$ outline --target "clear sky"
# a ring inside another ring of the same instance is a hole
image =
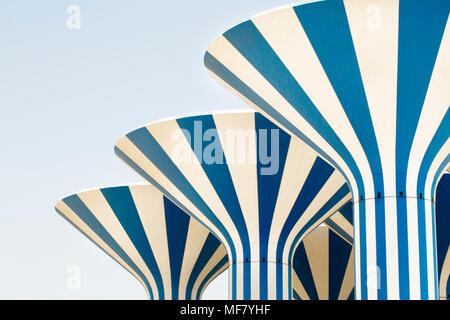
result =
[[[208,75],[203,66],[203,54],[210,42],[228,28],[257,13],[292,2],[279,0],[213,0],[173,1],[51,0],[31,1],[0,1],[0,148],[0,299],[146,299],[146,294],[138,281],[63,219],[53,209],[59,199],[81,190],[98,186],[116,185],[144,181],[113,154],[114,143],[124,134],[149,122],[165,117],[236,108],[248,108],[245,104],[219,85]],[[203,298],[227,299],[227,274],[223,273],[207,289]],[[81,29],[69,30],[66,25],[69,5],[77,5],[81,10]],[[71,265],[80,270],[80,289],[70,289],[67,285]]]

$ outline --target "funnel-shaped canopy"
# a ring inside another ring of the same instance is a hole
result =
[[[363,299],[433,299],[437,298],[435,264],[428,265],[426,260],[434,256],[430,243],[423,243],[422,239],[431,239],[432,227],[427,218],[432,212],[432,182],[444,168],[441,164],[449,162],[450,140],[450,26],[448,22],[450,0],[330,0],[285,7],[261,14],[230,29],[212,43],[205,56],[205,64],[209,72],[222,84],[283,128],[305,141],[342,173],[350,184],[354,201],[355,241],[356,297]]]
[[[220,239],[227,249],[230,261],[230,297],[234,299],[289,299],[292,293],[290,286],[290,266],[295,244],[349,200],[350,192],[342,175],[323,160],[310,148],[299,140],[290,136],[257,112],[230,112],[194,116],[154,123],[127,134],[116,145],[116,154],[151,182],[187,212],[208,227]]]
[[[352,244],[347,242],[325,225],[321,225],[306,236],[298,246],[295,252],[293,262],[293,288],[294,298],[300,300],[354,300],[354,265],[353,248]]]
[[[450,173],[446,173],[442,177],[439,182],[436,189],[436,223],[437,251],[438,268],[439,282],[438,287],[440,299],[445,300],[450,300],[450,284],[449,280],[450,272]]]
[[[160,300],[167,299],[199,299],[207,284],[227,268],[228,262],[225,249],[216,237],[200,224],[186,214],[151,185],[135,185],[95,189],[78,193],[63,199],[56,206],[56,211],[60,214],[140,281],[145,287],[150,299]]]

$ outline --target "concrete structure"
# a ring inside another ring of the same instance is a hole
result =
[[[450,26],[449,22],[450,0],[329,0],[284,7],[261,14],[230,29],[212,43],[205,56],[206,69],[222,84],[283,128],[303,140],[341,172],[349,183],[354,201],[356,299],[437,299],[436,248],[434,238],[433,209],[436,180],[449,162],[450,140]]]
[[[78,193],[63,199],[56,206],[56,211],[133,275],[144,285],[150,299],[160,300],[189,299],[200,299],[204,289],[213,279],[227,268],[228,264],[225,248],[207,229],[186,214],[151,185],[133,185],[95,189]]]
[[[290,299],[292,295],[291,274],[291,265],[294,247],[303,237],[320,224],[350,199],[350,191],[342,175],[323,160],[314,151],[301,141],[289,135],[258,113],[244,111],[209,114],[155,122],[129,133],[116,144],[116,154],[188,213],[199,220],[215,234],[226,247],[229,258],[230,299]]]
[[[295,252],[293,260],[293,291],[294,299],[299,300],[354,300],[354,261],[353,246],[333,231],[327,225],[322,224],[305,237],[298,246]]]

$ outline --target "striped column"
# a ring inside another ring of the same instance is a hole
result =
[[[450,173],[445,173],[437,184],[436,193],[436,220],[435,222],[436,226],[437,248],[437,266],[439,283],[438,284],[438,289],[440,300],[450,300],[450,284],[449,280],[450,272],[450,196]]]
[[[438,299],[435,251],[433,239],[434,229],[432,221],[434,201],[433,182],[448,162],[450,147],[450,25],[448,21],[450,5],[449,0],[329,0],[276,9],[243,22],[226,32],[212,43],[205,54],[205,66],[215,79],[280,126],[304,141],[341,172],[349,182],[354,202],[356,299]]]
[[[295,251],[293,262],[293,293],[296,300],[354,300],[354,259],[352,243],[346,241],[324,224],[315,229],[302,240]]]
[[[151,185],[133,185],[95,189],[81,192],[65,198],[56,204],[56,210],[63,217],[121,265],[142,283],[146,290],[150,299],[159,300],[187,299],[191,300],[200,299],[204,289],[210,282],[228,267],[228,260],[225,249],[216,237],[200,224],[186,214]]]
[[[116,154],[188,213],[200,221],[221,240],[226,247],[229,259],[230,299],[290,299],[292,295],[291,284],[291,264],[294,248],[304,235],[315,228],[351,198],[349,189],[342,175],[323,160],[314,151],[301,141],[289,135],[257,112],[230,112],[194,116],[156,122],[129,133],[116,143]]]

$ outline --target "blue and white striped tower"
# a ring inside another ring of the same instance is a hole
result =
[[[193,300],[200,299],[204,289],[211,281],[228,267],[228,260],[224,246],[204,227],[186,214],[151,185],[133,185],[95,189],[81,192],[65,198],[56,204],[56,211],[127,270],[143,284],[150,299],[160,300],[183,299]]]
[[[333,231],[327,226],[323,224],[307,235],[299,244],[295,252],[293,260],[293,290],[294,298],[298,300],[353,300],[354,296],[354,261],[353,246]]]
[[[445,173],[438,183],[436,190],[436,225],[438,273],[439,277],[439,295],[441,300],[450,300],[450,284],[449,280],[450,272],[450,173]]]
[[[117,155],[186,211],[210,229],[225,245],[229,258],[230,299],[290,299],[292,295],[291,284],[291,263],[295,244],[350,199],[350,191],[342,175],[323,160],[310,148],[298,139],[293,138],[258,113],[245,111],[209,114],[156,122],[129,133],[115,144]]]
[[[339,170],[349,183],[354,201],[356,299],[438,299],[433,218],[433,182],[449,161],[450,141],[450,26],[448,22],[450,0],[329,0],[284,7],[257,16],[230,29],[212,43],[205,56],[205,65],[214,78],[287,131],[302,139]]]

